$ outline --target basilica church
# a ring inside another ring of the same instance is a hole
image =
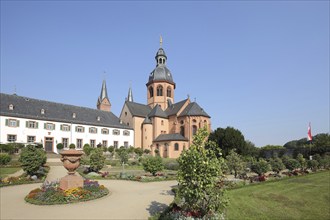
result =
[[[149,75],[146,85],[147,103],[145,104],[134,102],[132,89],[130,88],[125,102],[120,115],[122,123],[129,126],[134,129],[134,146],[150,150],[153,154],[158,153],[161,157],[176,158],[180,156],[181,152],[192,144],[193,137],[199,128],[206,127],[210,132],[211,126],[210,116],[195,102],[191,102],[190,97],[175,103],[175,92],[176,86],[171,72],[167,67],[167,57],[162,45],[162,39],[155,57],[156,61],[156,67]]]

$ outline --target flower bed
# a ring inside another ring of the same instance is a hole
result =
[[[83,187],[79,187],[73,188],[67,190],[63,190],[59,188],[59,182],[55,181],[51,182],[45,181],[41,187],[33,190],[25,197],[25,201],[33,204],[40,205],[46,205],[65,204],[92,200],[103,197],[109,194],[109,190],[102,185],[99,185],[98,181],[93,181],[86,179]]]

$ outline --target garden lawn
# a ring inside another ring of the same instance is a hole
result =
[[[3,178],[10,174],[12,174],[16,172],[22,168],[18,167],[0,167],[0,178]]]
[[[330,219],[330,171],[324,171],[304,176],[292,177],[280,181],[257,184],[227,191],[230,202],[227,211],[227,216],[229,220],[248,219],[299,219]]]

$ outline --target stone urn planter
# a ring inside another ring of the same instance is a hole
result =
[[[64,190],[77,187],[83,187],[83,178],[78,174],[77,176],[75,173],[76,169],[79,167],[80,163],[81,156],[85,153],[82,152],[74,149],[68,149],[70,150],[65,150],[60,152],[61,156],[61,161],[63,162],[63,166],[68,170],[68,175],[60,179],[60,188]]]

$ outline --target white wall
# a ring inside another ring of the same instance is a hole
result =
[[[82,146],[87,143],[90,144],[90,139],[94,139],[96,141],[95,145],[102,143],[103,139],[108,141],[108,146],[112,146],[114,141],[118,141],[118,146],[124,146],[124,142],[128,142],[128,146],[134,146],[134,131],[131,129],[124,129],[108,127],[93,126],[78,124],[71,124],[59,122],[47,121],[31,119],[20,118],[14,117],[0,116],[0,143],[7,143],[7,134],[17,135],[17,143],[27,143],[27,136],[36,136],[36,142],[42,142],[45,146],[45,137],[52,137],[54,141],[53,146],[54,152],[57,152],[56,148],[56,144],[62,142],[62,138],[69,138],[69,143],[74,143],[76,146],[76,139],[83,139],[83,143]],[[19,120],[19,127],[12,127],[6,126],[6,119],[14,119]],[[30,128],[26,128],[26,121],[35,121],[39,123],[38,129]],[[55,130],[48,130],[44,129],[44,123],[51,123],[55,124]],[[60,124],[67,124],[71,126],[70,131],[64,131],[60,130]],[[81,126],[85,128],[84,133],[79,133],[75,131],[75,126]],[[97,133],[95,134],[89,133],[89,127],[97,127]],[[109,134],[101,134],[101,128],[105,128],[109,129]],[[113,135],[112,132],[115,128],[116,129],[120,130],[120,135]],[[129,136],[124,136],[123,133],[124,130],[128,130],[130,132]]]

